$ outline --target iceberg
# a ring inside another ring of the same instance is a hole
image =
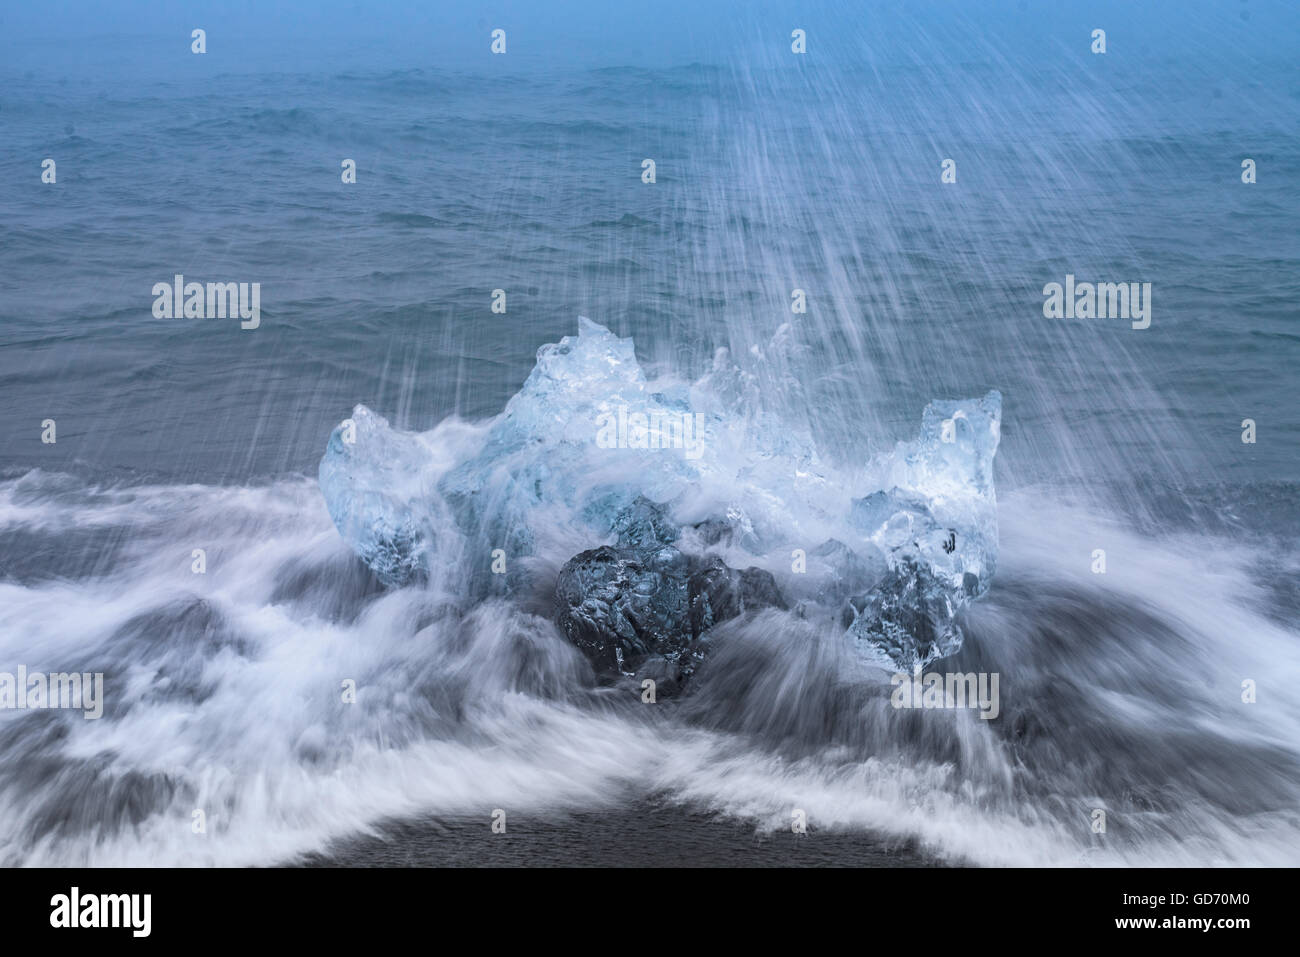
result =
[[[991,391],[981,399],[932,401],[923,412],[919,436],[846,476],[821,460],[806,428],[783,425],[790,396],[772,397],[720,349],[709,372],[696,383],[646,378],[630,341],[583,317],[577,334],[540,348],[534,369],[500,415],[477,425],[449,419],[427,433],[401,431],[361,404],[330,436],[319,470],[319,485],[339,535],[387,587],[436,582],[471,604],[489,595],[554,603],[557,626],[605,675],[658,667],[687,677],[707,651],[709,632],[717,623],[764,607],[826,617],[870,663],[905,670],[955,652],[963,639],[956,619],[962,609],[987,591],[995,568],[997,539],[993,462],[999,440],[1001,396]],[[794,378],[793,332],[785,325],[754,361],[777,384]],[[791,571],[791,552],[806,553],[806,567]],[[673,424],[690,418],[686,444]]]

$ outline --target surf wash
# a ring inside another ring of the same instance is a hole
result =
[[[1132,329],[1147,329],[1151,321],[1151,283],[1075,283],[1074,274],[1067,274],[1064,285],[1053,282],[1046,284],[1043,289],[1044,300],[1043,313],[1046,318],[1107,318],[1132,319]]]
[[[78,887],[72,886],[69,894],[56,894],[51,899],[50,925],[55,928],[131,928],[134,937],[148,937],[151,932],[151,894],[96,894],[81,895]]]
[[[597,418],[596,446],[603,449],[682,449],[687,459],[698,459],[703,453],[702,431],[704,417],[702,413],[655,411],[649,413],[629,411],[626,406],[620,406],[617,413],[603,412]]]
[[[895,687],[891,695],[891,703],[895,709],[937,709],[980,708],[980,719],[993,720],[1000,714],[999,689],[1000,673],[934,673],[922,674],[921,667],[917,664],[910,679],[905,673],[895,673],[891,679],[891,685]]]
[[[0,671],[0,709],[82,709],[84,719],[93,720],[100,718],[103,712],[103,673],[53,673],[48,676],[39,672],[28,673],[26,666],[19,665],[17,675]]]
[[[185,282],[182,274],[175,274],[173,283],[158,282],[152,287],[154,317],[162,319],[181,318],[241,318],[240,328],[247,330],[257,329],[260,324],[260,283],[211,283]]]

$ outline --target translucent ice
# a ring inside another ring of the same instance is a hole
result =
[[[391,429],[385,420],[361,405],[331,436],[318,473],[327,506],[343,538],[386,584],[402,584],[428,571],[440,538],[465,554],[442,554],[443,562],[457,566],[468,558],[470,571],[486,574],[493,550],[502,549],[512,560],[538,552],[538,539],[569,518],[562,512],[578,508],[587,524],[605,532],[615,516],[642,492],[661,502],[679,494],[713,467],[704,453],[708,443],[685,398],[685,388],[652,390],[635,358],[633,343],[582,317],[578,334],[541,348],[532,373],[501,414],[474,434],[405,433]],[[646,429],[618,428],[631,417],[645,416]],[[680,427],[689,415],[693,448],[686,446]],[[599,448],[603,427],[613,423],[609,448]]]
[[[991,470],[1000,435],[1001,395],[993,390],[979,400],[933,401],[924,409],[920,438],[911,443],[901,443],[892,454],[874,465],[879,482],[887,488],[853,501],[849,523],[884,552],[889,572],[859,603],[849,632],[867,656],[904,670],[956,652],[963,638],[953,618],[961,608],[987,591],[995,566],[997,543],[996,505]]]
[[[344,540],[386,585],[402,585],[424,571],[434,539],[434,525],[437,508],[428,485],[435,473],[436,456],[422,435],[392,430],[386,420],[358,404],[351,417],[333,430],[317,475],[330,515]]]
[[[683,389],[651,388],[635,358],[633,343],[584,318],[579,319],[579,334],[539,348],[534,371],[489,428],[482,450],[448,472],[438,486],[464,530],[483,545],[513,538],[530,553],[538,547],[536,536],[560,510],[579,509],[586,524],[606,532],[615,517],[640,494],[659,502],[674,498],[712,470],[707,430],[714,419],[693,413]]]
[[[584,318],[577,334],[538,350],[536,367],[500,415],[479,425],[448,420],[426,434],[400,432],[361,405],[332,435],[320,467],[320,486],[342,538],[385,583],[395,586],[432,576],[457,597],[473,602],[487,594],[554,593],[557,570],[567,562],[576,638],[596,630],[628,635],[621,662],[696,638],[706,619],[745,605],[745,594],[764,594],[768,575],[803,615],[823,606],[865,656],[885,667],[906,669],[955,651],[962,639],[954,620],[960,609],[987,590],[995,566],[997,535],[992,465],[999,438],[1000,396],[930,403],[924,411],[920,436],[858,470],[843,473],[820,456],[800,415],[798,369],[807,367],[790,327],[782,327],[767,347],[746,354],[744,371],[721,349],[708,373],[694,384],[645,377],[631,342]],[[713,568],[712,555],[728,573],[700,579],[710,601],[683,617],[678,549],[700,568]],[[791,573],[791,553],[804,553],[805,565]],[[602,607],[585,603],[604,594]]]

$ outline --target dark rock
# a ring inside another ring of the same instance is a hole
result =
[[[569,640],[589,657],[600,674],[631,673],[642,659],[651,654],[678,655],[690,639],[683,626],[687,610],[687,558],[670,545],[646,555],[606,546],[575,555],[561,570],[556,583],[560,625]]]
[[[689,581],[690,625],[692,637],[697,639],[715,624],[764,607],[786,608],[773,576],[767,571],[753,567],[740,571],[730,568],[718,556],[708,556],[696,561]]]
[[[582,552],[564,565],[556,581],[557,621],[567,638],[591,660],[598,674],[608,678],[618,674],[664,679],[669,697],[688,679],[707,650],[703,636],[714,624],[763,607],[787,608],[772,575],[760,568],[730,569],[719,557],[687,557],[672,544],[680,534],[656,504],[640,497],[613,521],[619,544]]]
[[[767,607],[774,607],[786,611],[787,606],[782,597],[772,574],[765,570],[751,566],[741,571],[739,584],[740,600],[740,613]]]

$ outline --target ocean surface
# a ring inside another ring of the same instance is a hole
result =
[[[104,672],[105,718],[55,711],[0,711],[0,863],[13,864],[1283,864],[1300,861],[1300,16],[1292,5],[1250,2],[1071,12],[1022,5],[816,6],[804,15],[773,4],[684,20],[679,39],[561,4],[554,24],[509,30],[508,53],[490,54],[490,16],[416,43],[399,21],[371,26],[350,46],[343,4],[322,14],[314,56],[293,20],[209,27],[208,54],[189,52],[190,21],[152,7],[112,23],[9,19],[0,79],[0,670]],[[740,623],[692,693],[649,710],[631,687],[599,685],[546,616],[486,601],[449,615],[427,587],[383,588],[342,542],[315,477],[330,431],[361,402],[403,430],[482,430],[526,380],[540,347],[575,333],[583,315],[630,339],[649,377],[695,383],[724,355],[752,374],[764,411],[845,473],[915,434],[927,401],[1002,392],[1002,438],[995,465],[1000,556],[990,592],[964,614],[965,644],[943,669],[1000,673],[1003,714],[994,722],[963,712],[898,715],[881,680],[856,671],[842,637],[775,614]],[[1151,283],[1151,323],[1044,317],[1044,285],[1077,281]],[[261,321],[154,318],[153,285],[186,281],[261,283]],[[353,706],[338,703],[340,675],[365,689]],[[807,28],[809,53],[791,53],[791,28]],[[1088,50],[1096,26],[1108,28],[1107,53]],[[790,834],[794,808],[806,812],[810,834]],[[773,373],[773,342],[797,345]],[[494,810],[507,810],[507,834],[490,832]],[[44,158],[57,160],[57,182],[40,181]]]

